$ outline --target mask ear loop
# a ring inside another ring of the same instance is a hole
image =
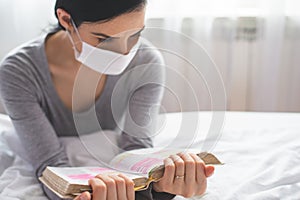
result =
[[[82,43],[82,39],[81,38],[78,30],[72,18],[70,20],[74,29],[75,29],[76,34],[79,39],[79,41],[75,42],[74,41],[69,30],[67,30],[68,34],[67,34],[72,44],[74,49],[76,49],[76,45],[80,43]]]

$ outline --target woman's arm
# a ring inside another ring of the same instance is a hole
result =
[[[159,112],[161,98],[163,93],[163,85],[158,83],[149,83],[144,85],[134,92],[129,101],[129,111],[130,115],[125,120],[125,130],[122,134],[119,146],[124,150],[129,150],[141,148],[152,147],[152,138],[155,134],[152,125],[147,128],[144,127],[154,122]],[[161,192],[155,192],[152,188],[152,183],[147,190],[143,191],[136,192],[136,199],[162,199],[166,200],[171,199],[175,197],[175,195],[167,193]],[[133,122],[135,127],[136,128],[131,128]],[[157,74],[157,76],[161,76],[164,74]]]
[[[134,80],[135,84],[131,89],[127,104],[128,106],[125,111],[125,117],[124,128],[122,132],[121,138],[119,141],[119,147],[123,150],[129,150],[149,147],[153,147],[152,139],[155,135],[156,122],[159,112],[164,90],[165,78],[165,67],[163,59],[160,53],[155,49],[148,47],[139,51],[144,52],[139,54],[143,60],[147,60],[147,63],[137,65],[134,69],[128,72],[128,77],[124,80]],[[163,192],[157,192],[152,189],[152,183],[147,190],[136,192],[136,199],[162,199],[166,200],[174,198],[175,195]],[[144,53],[143,58],[141,55]],[[125,84],[120,84],[124,86]]]
[[[124,116],[125,119],[119,146],[123,150],[129,150],[141,148],[152,147],[152,140],[155,135],[156,122],[160,109],[161,101],[164,93],[165,75],[165,70],[166,70],[163,58],[159,51],[152,46],[142,45],[142,46],[138,53],[134,63],[135,66],[126,72],[114,89],[116,94],[121,90],[125,90],[128,95],[125,105]],[[115,100],[119,95],[114,95],[112,101],[112,106],[114,106],[114,102],[119,100]],[[114,117],[117,112],[114,112]]]
[[[124,128],[119,145],[123,150],[128,150],[147,147],[152,147],[152,139],[156,134],[154,129],[156,120],[159,113],[160,104],[163,96],[165,80],[165,66],[161,56],[157,54],[152,54],[152,59],[146,64],[138,66],[137,69],[132,71],[131,79],[137,78],[135,88],[128,99],[128,107],[126,111]],[[214,170],[213,166],[206,166],[200,158],[193,154],[179,154],[177,155],[173,155],[169,158],[165,159],[165,172],[163,177],[159,182],[151,184],[148,190],[136,192],[136,199],[170,199],[174,198],[176,194],[188,197],[196,195],[200,195],[205,192],[207,185],[206,181],[207,177],[211,176]],[[180,178],[176,178],[176,176],[180,176]]]
[[[41,175],[46,166],[68,166],[68,160],[65,151],[48,119],[45,115],[39,104],[38,96],[36,93],[36,88],[32,80],[28,79],[27,76],[26,70],[19,70],[22,68],[9,64],[1,65],[0,74],[0,94],[7,113],[11,119],[15,129],[22,144],[22,148],[26,151],[26,157],[33,167],[36,177],[42,176]],[[50,191],[44,188],[44,190],[51,199],[59,199]]]

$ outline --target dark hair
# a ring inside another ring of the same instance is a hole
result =
[[[105,22],[113,19],[123,14],[132,12],[137,11],[145,6],[148,0],[56,0],[55,9],[55,14],[57,19],[58,17],[56,12],[58,8],[63,9],[71,15],[72,19],[77,27],[81,25],[84,22],[98,22],[102,21]],[[59,23],[60,29],[65,29],[60,25]]]

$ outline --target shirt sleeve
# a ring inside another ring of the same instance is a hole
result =
[[[135,193],[136,196],[135,199],[140,200],[168,200],[173,199],[176,195],[168,193],[162,192],[158,192],[154,191],[152,187],[153,185],[151,182],[148,189],[144,191],[140,191]]]
[[[120,149],[126,151],[135,149],[153,147],[152,139],[155,134],[156,124],[164,91],[165,73],[165,68],[164,61],[161,54],[155,49],[149,49],[144,52],[139,54],[141,60],[143,60],[142,64],[138,62],[136,62],[134,67],[125,74],[119,87],[124,87],[120,89],[118,87],[114,90],[126,90],[127,96],[125,104],[124,117],[124,124],[119,144]],[[121,98],[119,97],[115,95],[114,98]],[[129,83],[126,82],[130,79]]]
[[[6,111],[11,119],[17,134],[26,153],[26,159],[33,167],[36,177],[40,177],[46,166],[68,166],[68,159],[63,146],[59,141],[57,136],[52,126],[45,115],[39,104],[37,92],[34,86],[34,82],[29,77],[25,70],[11,64],[1,65],[0,74],[0,94]],[[43,188],[47,196],[51,199],[60,199],[54,194],[43,186]]]
[[[135,149],[153,147],[152,139],[156,134],[157,119],[159,112],[164,90],[165,74],[165,67],[163,59],[160,53],[156,50],[152,51],[150,47],[151,55],[147,54],[149,61],[146,63],[137,65],[136,69],[131,70],[129,80],[136,80],[136,83],[129,93],[130,95],[128,99],[127,108],[125,111],[125,121],[124,126],[119,143],[119,147],[123,150],[131,150]],[[152,188],[152,183],[147,190],[136,192],[136,200],[144,199],[155,200],[153,199],[166,200],[173,199],[176,195],[162,192],[155,192]]]

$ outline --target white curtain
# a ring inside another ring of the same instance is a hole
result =
[[[233,0],[229,1],[215,0],[206,1],[202,0],[153,0],[149,2],[148,19],[148,26],[157,27],[185,34],[196,40],[207,50],[209,55],[216,64],[221,73],[227,96],[226,106],[228,110],[254,111],[300,111],[300,16],[299,12],[300,4],[299,0]],[[187,79],[190,84],[195,88],[199,106],[197,107],[190,102],[193,93],[185,87],[185,83],[179,81],[177,77],[168,73],[167,85],[171,88],[175,83],[177,86],[176,95],[166,92],[164,100],[164,108],[169,111],[211,110],[211,97],[203,79],[194,76],[190,66],[171,57],[165,56],[167,63],[181,72]],[[156,45],[165,48],[168,44],[176,45],[184,50],[184,57],[200,57],[199,50],[188,48],[189,43],[184,40],[175,40],[171,37],[162,37],[150,34],[149,38],[155,38]],[[199,61],[196,66],[202,71],[206,70],[207,63]],[[182,99],[181,104],[176,103],[176,99]],[[214,88],[214,84],[208,87]]]
[[[17,46],[42,34],[45,33],[46,29],[55,23],[54,10],[54,0],[25,0],[27,1],[19,0],[0,0],[0,25],[1,29],[0,34],[0,60],[11,50]]]
[[[54,15],[54,0],[14,0],[0,0],[0,25],[1,29],[0,34],[0,62],[11,50],[20,45],[42,34],[45,34],[47,29],[56,22]],[[0,114],[5,112],[2,104],[0,101]]]
[[[163,109],[168,112],[201,110],[222,109],[224,100],[228,110],[257,111],[300,111],[300,23],[299,0],[185,0],[149,0],[147,15],[147,27],[158,27],[158,29],[146,29],[144,36],[161,49],[168,67],[166,91],[163,101]],[[54,6],[55,0],[0,0],[0,60],[13,48],[43,33],[48,26],[56,22],[54,15]],[[224,98],[220,77],[224,83],[226,102]]]

